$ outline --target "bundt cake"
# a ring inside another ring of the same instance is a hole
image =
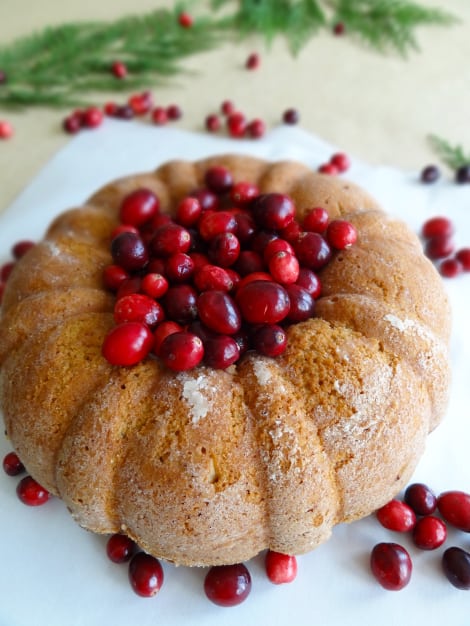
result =
[[[408,480],[424,448],[426,436],[439,422],[446,407],[449,376],[448,342],[450,323],[449,306],[438,274],[422,252],[420,241],[403,223],[389,218],[365,191],[339,177],[320,174],[297,162],[269,162],[246,156],[223,155],[195,162],[173,161],[159,167],[156,172],[132,176],[106,185],[81,207],[68,210],[53,221],[44,238],[17,263],[5,287],[0,328],[1,402],[7,434],[31,476],[62,499],[79,525],[99,533],[125,532],[152,555],[183,565],[211,565],[241,562],[267,548],[289,554],[303,554],[328,539],[335,524],[362,518],[394,497]],[[148,189],[159,199],[159,214],[174,215],[179,201],[206,184],[208,170],[216,166],[230,171],[234,181],[246,181],[261,194],[282,194],[293,201],[298,225],[313,207],[325,208],[331,221],[340,218],[355,226],[357,242],[334,252],[318,273],[322,287],[312,315],[298,323],[280,324],[288,339],[284,350],[275,358],[248,348],[238,360],[222,370],[203,361],[191,368],[176,372],[152,352],[132,365],[115,365],[103,356],[103,342],[115,325],[116,294],[103,286],[103,271],[112,264],[111,233],[117,230],[122,200],[135,190]]]

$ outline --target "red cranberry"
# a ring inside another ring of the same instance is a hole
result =
[[[256,225],[252,215],[244,212],[239,212],[234,214],[237,225],[236,232],[237,237],[242,244],[249,242],[256,231]]]
[[[25,255],[29,250],[35,246],[35,241],[24,240],[20,241],[13,245],[12,249],[12,253],[13,257],[17,260]]]
[[[183,113],[181,109],[178,105],[174,104],[167,106],[167,115],[169,120],[175,121],[181,119]]]
[[[129,564],[129,580],[132,587],[136,594],[143,597],[151,597],[156,595],[160,589],[163,583],[164,575],[162,567],[159,561],[154,557],[143,552],[139,552],[133,556]]]
[[[279,231],[279,236],[284,239],[291,243],[299,236],[302,231],[300,224],[294,219],[288,226],[280,230]]]
[[[18,456],[15,452],[10,452],[4,457],[3,462],[3,468],[6,474],[10,476],[16,476],[20,474],[25,471],[24,466]]]
[[[123,62],[118,61],[114,61],[112,64],[111,69],[112,72],[116,78],[122,79],[126,77],[128,72],[127,67]]]
[[[194,265],[194,270],[195,274],[203,267],[208,264],[209,264],[209,260],[207,256],[207,255],[200,252],[197,252],[193,251],[195,252],[190,252],[190,257],[192,258]]]
[[[463,267],[459,260],[455,258],[445,259],[439,266],[439,271],[441,275],[447,278],[453,278],[459,275],[463,272]]]
[[[454,252],[454,243],[451,237],[446,235],[439,235],[429,239],[425,247],[425,252],[427,256],[431,259],[440,259],[448,256]]]
[[[111,245],[111,252],[114,263],[120,266],[127,271],[131,272],[142,269],[148,263],[148,252],[141,238],[136,234],[129,232],[124,232],[113,239]]]
[[[265,562],[266,574],[271,582],[275,584],[291,583],[297,576],[297,561],[296,557],[269,550],[266,552]]]
[[[168,121],[168,116],[167,109],[163,107],[159,106],[158,106],[153,109],[151,116],[153,122],[157,125],[165,125]]]
[[[269,273],[265,272],[253,272],[248,274],[241,279],[237,285],[235,291],[237,292],[241,289],[246,285],[252,282],[261,281],[272,281],[272,277]]]
[[[150,190],[145,188],[140,188],[128,194],[123,200],[120,207],[120,219],[122,223],[139,227],[146,223],[154,217],[159,210],[160,206],[159,198]]]
[[[143,360],[149,353],[153,346],[153,336],[147,325],[137,322],[126,322],[113,327],[106,336],[102,348],[102,353],[104,357],[111,365],[122,366],[131,366],[136,364]]]
[[[44,504],[49,500],[50,496],[49,492],[30,476],[29,475],[21,479],[17,486],[17,494],[20,500],[25,504],[29,506],[39,506]]]
[[[198,298],[197,305],[200,319],[208,328],[218,333],[230,335],[240,330],[241,324],[241,319],[239,310],[232,297],[223,291],[204,291]]]
[[[136,227],[129,224],[120,224],[114,228],[111,233],[111,239],[115,238],[119,235],[123,233],[133,233],[137,235],[139,235],[139,231]]]
[[[414,526],[416,522],[416,516],[412,508],[405,503],[398,500],[392,500],[376,511],[376,515],[378,520],[385,528],[399,532],[406,532],[411,530]]]
[[[289,252],[279,251],[270,258],[268,267],[271,274],[276,282],[284,285],[288,285],[296,282],[299,275],[299,263],[296,257]]]
[[[165,266],[165,273],[169,281],[174,282],[174,283],[187,281],[191,278],[194,272],[194,262],[190,256],[182,252],[177,252],[169,257],[166,261]]]
[[[280,285],[271,281],[266,281],[258,280],[244,285],[237,290],[236,301],[241,311],[243,317],[248,323],[257,324],[275,324],[281,321],[288,315],[290,307],[290,303],[288,295],[285,289]]]
[[[350,222],[343,220],[333,220],[328,225],[326,233],[326,237],[329,245],[338,250],[342,250],[354,244],[357,239],[357,232],[355,227]]]
[[[457,183],[462,184],[470,183],[470,164],[464,164],[457,169],[455,173],[455,179]]]
[[[216,369],[225,369],[237,361],[240,356],[240,349],[238,344],[233,337],[225,335],[217,335],[204,341],[204,360],[207,365]]]
[[[333,32],[336,36],[340,36],[344,34],[346,29],[345,26],[346,25],[342,22],[337,22],[334,26],[333,28]]]
[[[329,220],[329,216],[327,211],[320,207],[315,207],[308,211],[303,220],[303,227],[305,231],[309,231],[319,233],[323,233],[326,229],[328,225]]]
[[[152,298],[157,299],[161,298],[168,290],[169,286],[167,279],[162,275],[158,273],[147,273],[142,279],[141,284],[141,288],[144,293]]]
[[[271,240],[264,249],[263,254],[264,261],[268,264],[272,256],[279,252],[284,252],[294,254],[294,250],[290,243],[284,239],[279,238]]]
[[[206,129],[210,132],[214,132],[214,133],[219,131],[221,126],[221,122],[220,117],[214,114],[211,114],[206,117],[205,122]]]
[[[189,285],[183,284],[170,287],[163,298],[162,302],[168,318],[183,325],[189,323],[197,317],[197,294],[194,288]]]
[[[458,589],[466,590],[470,590],[470,553],[458,547],[450,547],[443,553],[442,562],[443,570],[450,583]]]
[[[454,227],[452,223],[449,219],[445,217],[438,216],[429,219],[423,224],[422,229],[422,236],[427,239],[437,237],[448,237],[452,235],[454,231]]]
[[[233,178],[229,170],[222,166],[212,166],[206,171],[204,179],[207,186],[210,190],[217,194],[223,194],[229,192],[233,184]]]
[[[169,223],[158,228],[151,242],[151,248],[153,253],[158,256],[168,257],[175,253],[180,252],[184,253],[188,251],[191,245],[191,235],[186,229],[179,225],[174,223]]]
[[[215,604],[226,607],[238,605],[246,599],[251,590],[251,577],[248,570],[244,564],[236,564],[234,565],[216,566],[211,568],[205,577],[204,588],[207,597]]]
[[[415,483],[410,485],[409,485],[405,491],[404,497],[405,503],[412,508],[417,515],[431,515],[436,510],[437,504],[437,497],[427,485],[420,483]]]
[[[259,54],[257,53],[251,53],[247,58],[245,63],[245,67],[250,70],[253,70],[258,68],[260,64],[261,60]]]
[[[332,163],[326,163],[322,165],[318,168],[318,172],[327,175],[333,176],[338,175],[339,171],[336,165]]]
[[[413,541],[418,548],[425,550],[434,550],[441,546],[445,541],[447,537],[447,528],[443,521],[436,517],[432,516],[425,516],[418,520],[413,530]]]
[[[259,195],[259,189],[255,184],[244,181],[242,181],[234,184],[230,192],[230,197],[232,201],[237,205],[243,206],[250,203],[251,201]]]
[[[392,543],[379,543],[372,550],[370,561],[371,569],[374,576],[381,586],[388,590],[398,591],[402,589],[408,584],[411,577],[412,569],[412,564],[411,559],[407,551],[403,547],[398,544]]]
[[[428,184],[434,183],[439,179],[441,174],[439,168],[435,165],[429,165],[424,167],[421,173],[420,177],[422,182]]]
[[[197,289],[201,292],[211,290],[215,290],[229,292],[233,287],[233,280],[224,268],[210,264],[206,264],[194,275],[194,282]]]
[[[204,350],[203,343],[199,337],[192,333],[185,331],[170,334],[162,342],[159,349],[159,355],[166,366],[174,371],[185,371],[196,367],[202,360],[204,356]]]
[[[2,282],[6,282],[10,275],[15,265],[15,262],[7,262],[0,267],[0,279]]]
[[[111,117],[115,116],[118,105],[114,102],[108,102],[104,105],[103,109],[106,115]]]
[[[271,230],[262,230],[255,233],[251,240],[250,245],[251,250],[263,256],[266,246],[272,241],[279,238],[279,235],[275,231]]]
[[[302,232],[299,236],[293,243],[294,250],[301,265],[313,270],[322,268],[328,263],[331,257],[331,251],[330,247],[324,238],[320,234],[312,232]]]
[[[300,268],[299,273],[299,277],[295,283],[307,291],[314,299],[318,298],[321,292],[321,283],[319,278],[313,271],[306,268]]]
[[[66,117],[63,121],[63,128],[67,133],[71,134],[75,134],[81,130],[82,124],[81,118],[77,116],[72,114],[72,115]]]
[[[117,533],[110,536],[106,545],[106,552],[109,559],[115,563],[121,563],[129,561],[133,554],[136,548],[134,541],[127,536],[122,534]]]
[[[235,266],[236,271],[242,276],[246,276],[255,272],[261,272],[265,269],[265,265],[263,259],[260,254],[254,251],[248,250],[244,250],[240,252],[240,253]]]
[[[300,116],[298,111],[294,108],[290,108],[286,110],[285,110],[282,117],[283,121],[285,124],[294,125],[298,123],[300,119]]]
[[[82,121],[83,126],[87,128],[95,128],[101,125],[103,121],[103,113],[99,108],[95,107],[90,107],[84,111]]]
[[[213,263],[225,268],[225,267],[229,267],[235,263],[240,253],[240,243],[237,237],[232,232],[226,232],[216,235],[210,242],[208,253],[209,258]]]
[[[153,101],[151,96],[149,92],[140,93],[134,94],[128,99],[128,104],[133,110],[136,115],[144,115],[148,113],[151,109],[153,105]]]
[[[260,353],[266,356],[273,357],[277,356],[283,353],[287,346],[287,338],[286,333],[283,328],[275,324],[267,324],[258,327],[254,333],[252,339],[254,348]]]
[[[330,161],[338,170],[341,174],[350,168],[351,164],[350,160],[347,154],[343,153],[336,153],[331,157]]]
[[[293,202],[287,195],[278,193],[269,193],[257,197],[254,201],[252,207],[253,214],[256,221],[262,228],[273,229],[273,230],[285,228],[294,220],[295,212],[295,206]]]
[[[178,203],[176,211],[176,221],[183,226],[188,227],[195,225],[202,213],[202,208],[198,199],[191,197],[185,197]]]
[[[139,322],[151,327],[162,321],[164,317],[164,311],[160,304],[148,296],[143,294],[132,294],[124,296],[116,301],[114,309],[114,319],[116,324],[120,324],[126,322]]]
[[[0,139],[4,140],[12,137],[14,133],[14,129],[11,123],[5,120],[0,120]]]
[[[154,332],[154,343],[153,352],[159,357],[161,344],[162,344],[166,337],[174,333],[183,331],[183,327],[175,322],[173,321],[162,321],[157,327]]]
[[[142,279],[138,276],[133,276],[123,280],[120,284],[117,290],[116,295],[117,300],[125,296],[132,294],[139,293],[141,289],[141,285]]]
[[[135,116],[134,110],[133,110],[131,106],[127,105],[123,105],[116,108],[114,116],[118,119],[126,120],[130,120],[134,118]]]
[[[238,112],[234,112],[227,117],[227,128],[230,136],[234,138],[240,138],[244,136],[246,132],[247,128],[247,123],[244,115]]]
[[[116,291],[129,276],[128,272],[124,269],[118,265],[108,265],[103,272],[103,278],[104,286],[111,291]]]
[[[450,524],[466,532],[470,532],[470,494],[460,491],[455,490],[445,492],[439,495],[437,502],[438,509],[444,519]]]
[[[470,248],[463,248],[458,251],[455,256],[462,266],[463,271],[470,271]]]
[[[191,14],[185,11],[181,11],[178,17],[178,23],[184,28],[190,28],[192,27],[194,23],[194,19]]]
[[[257,139],[263,137],[266,131],[266,123],[261,119],[257,118],[249,122],[247,129],[248,135],[254,139]]]
[[[297,284],[291,284],[286,286],[286,290],[290,301],[290,309],[287,318],[290,322],[301,322],[312,317],[315,305],[314,299],[307,291]]]
[[[235,112],[235,107],[234,103],[230,100],[226,100],[221,103],[221,111],[224,115],[228,116]]]

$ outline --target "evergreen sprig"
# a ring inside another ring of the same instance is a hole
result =
[[[212,0],[209,4],[215,11],[198,14],[191,28],[182,28],[178,21],[181,5],[177,5],[172,9],[160,9],[147,14],[124,17],[113,22],[80,22],[49,28],[0,47],[0,70],[6,74],[8,80],[0,85],[0,105],[14,107],[31,105],[74,106],[86,103],[94,92],[127,91],[161,83],[185,71],[183,60],[192,55],[215,48],[228,39],[257,35],[269,43],[278,35],[285,36],[293,52],[297,53],[318,30],[343,21],[348,32],[381,52],[398,52],[403,55],[417,47],[414,30],[421,25],[450,25],[457,19],[442,10],[422,7],[409,0]],[[125,63],[130,72],[125,80],[118,80],[110,73],[110,65],[117,59]],[[192,0],[192,10],[198,4],[207,8],[209,0]]]
[[[433,150],[443,163],[453,170],[457,170],[462,167],[470,164],[470,153],[465,153],[464,148],[460,145],[452,145],[447,140],[435,135],[430,135],[428,139]]]

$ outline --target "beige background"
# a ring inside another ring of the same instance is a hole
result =
[[[153,90],[156,102],[165,105],[176,102],[184,109],[184,116],[177,125],[184,129],[201,131],[206,114],[216,111],[223,99],[230,98],[250,117],[261,116],[270,128],[279,123],[283,111],[292,105],[300,111],[302,126],[353,155],[373,163],[383,163],[417,170],[435,159],[426,140],[429,133],[441,135],[453,143],[461,143],[470,154],[470,2],[466,0],[419,0],[420,4],[443,7],[461,18],[461,23],[450,28],[425,27],[419,31],[420,52],[411,54],[407,60],[391,55],[383,56],[362,47],[345,36],[339,38],[325,32],[317,36],[294,58],[281,38],[268,50],[260,39],[254,39],[236,45],[228,44],[211,52],[192,57],[186,64],[196,74],[176,77],[170,86]],[[4,210],[48,160],[72,138],[60,129],[64,111],[31,108],[22,112],[0,111],[0,119],[7,119],[15,126],[15,135],[10,141],[0,141],[0,210]],[[46,26],[70,21],[95,19],[109,20],[125,14],[149,11],[156,7],[173,5],[169,0],[0,0],[0,42],[5,43]],[[262,63],[257,71],[249,72],[243,67],[246,57],[252,51],[260,52]],[[100,94],[95,101],[102,104],[107,98]]]

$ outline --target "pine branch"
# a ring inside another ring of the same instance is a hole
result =
[[[333,0],[331,4],[335,10],[334,22],[344,22],[348,33],[358,37],[366,44],[383,53],[393,51],[405,56],[412,50],[417,50],[418,46],[415,34],[416,27],[427,25],[446,26],[454,24],[458,21],[454,16],[447,12],[437,8],[427,8],[408,0]]]
[[[452,170],[457,170],[461,167],[470,164],[470,153],[466,154],[463,147],[459,145],[454,146],[452,145],[444,139],[434,135],[430,135],[428,138],[432,148],[437,155],[442,161],[445,164]]]

